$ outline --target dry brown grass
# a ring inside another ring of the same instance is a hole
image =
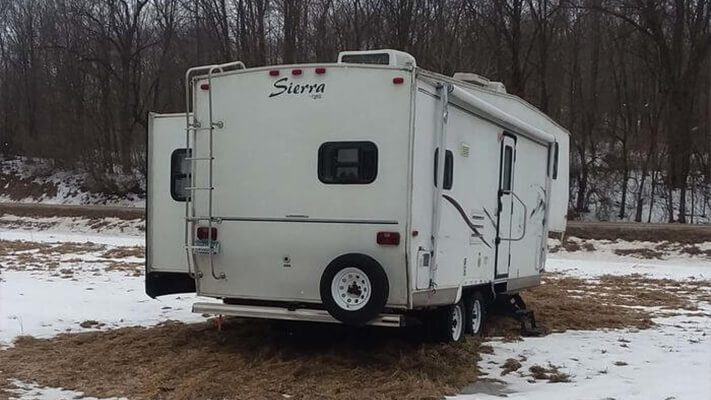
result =
[[[522,367],[520,361],[512,358],[510,358],[505,361],[503,365],[501,366],[502,370],[501,374],[502,376],[512,372],[516,371]]]
[[[54,245],[48,248],[44,248],[39,251],[40,253],[59,254],[87,254],[85,253],[100,251],[105,249],[107,245],[92,243],[94,242],[86,242],[82,243],[76,242],[63,242],[57,245]]]
[[[401,398],[440,398],[475,380],[479,341],[470,339],[462,345],[424,344],[414,333],[410,336],[392,330],[367,328],[354,332],[339,326],[292,326],[288,330],[281,324],[228,320],[220,333],[209,323],[188,325],[170,321],[152,329],[134,327],[101,332],[62,335],[50,340],[23,338],[16,342],[16,347],[0,352],[1,378],[16,378],[53,387],[75,388],[95,396],[126,396],[137,399],[280,399],[284,393],[298,399]]]
[[[40,385],[78,390],[94,396],[126,396],[136,399],[281,399],[284,393],[298,399],[405,398],[414,399],[437,398],[454,393],[477,379],[476,363],[480,353],[493,352],[491,348],[470,337],[460,346],[424,342],[419,329],[399,330],[368,328],[355,330],[337,325],[299,325],[228,319],[220,333],[212,323],[188,324],[168,322],[152,328],[133,327],[77,334],[67,334],[44,340],[25,337],[18,339],[14,348],[0,352],[0,384],[10,378],[36,382]],[[544,285],[524,294],[529,307],[535,310],[538,322],[549,331],[562,331],[570,329],[647,328],[652,325],[650,312],[629,306],[655,306],[673,308],[693,306],[692,293],[709,292],[709,282],[657,280],[635,275],[625,277],[605,276],[594,282],[547,273]],[[553,366],[541,367],[541,371],[523,371],[513,362],[506,362],[502,371],[536,376],[551,382],[565,382],[570,378]],[[488,334],[517,339],[520,325],[508,317],[494,316],[488,328]],[[87,327],[101,327],[101,321],[83,321]]]
[[[146,217],[144,208],[121,207],[117,207],[90,205],[60,205],[29,203],[0,203],[0,215],[7,214],[23,217],[76,217],[92,219],[99,219],[112,217],[124,220],[142,220]]]
[[[547,380],[552,383],[566,382],[570,382],[570,375],[559,371],[559,367],[549,363],[548,368],[538,365],[534,365],[529,368],[530,376],[535,380]]]
[[[559,274],[546,273],[543,285],[525,292],[524,297],[529,308],[534,311],[537,322],[543,327],[544,332],[560,332],[571,329],[578,330],[611,329],[630,327],[644,329],[653,326],[649,312],[629,307],[631,305],[652,305],[652,297],[662,301],[666,298],[670,301],[669,305],[689,305],[682,296],[665,296],[662,290],[657,290],[653,286],[632,289],[609,278],[600,284]],[[517,340],[520,335],[520,324],[509,318],[496,318],[489,325],[489,334],[503,336],[508,340]],[[648,301],[642,304],[640,299],[634,300],[629,298],[639,294]],[[635,277],[631,277],[636,282],[640,281]],[[658,297],[653,297],[653,293],[658,294]]]
[[[54,244],[15,240],[0,240],[0,257],[11,257],[18,256],[23,254],[40,255],[67,254],[73,253],[76,254],[85,254],[91,252],[99,251],[105,249],[106,245],[97,244],[90,242],[81,243],[75,242],[65,242],[58,244]]]
[[[550,248],[548,253],[556,253],[563,249],[564,249],[568,252],[575,252],[584,250],[590,252],[595,250],[594,244],[584,241],[586,240],[578,241],[571,240],[566,237],[563,242]]]
[[[66,242],[58,244],[54,244],[20,241],[10,241],[0,240],[0,269],[28,271],[52,271],[62,268],[62,277],[71,277],[77,270],[86,269],[85,263],[100,263],[105,265],[104,271],[122,271],[134,276],[140,276],[143,272],[143,262],[127,262],[117,260],[128,257],[144,257],[144,247],[134,246],[120,246],[107,249],[106,245],[89,242],[82,243],[74,242]],[[81,255],[91,255],[98,252],[104,252],[99,256],[103,259],[97,260],[91,257],[86,260],[82,259]],[[74,254],[80,257],[65,258],[70,254]]]
[[[21,252],[35,251],[45,249],[53,247],[50,244],[26,241],[14,240],[0,240],[0,256],[11,256],[16,255]]]
[[[141,246],[123,246],[119,247],[115,247],[104,252],[101,256],[102,258],[113,259],[131,257],[136,257],[143,258],[145,255],[145,248]]]
[[[649,248],[633,248],[631,249],[614,249],[614,254],[622,256],[631,256],[639,258],[648,259],[661,259],[667,253]]]
[[[711,249],[707,250],[701,250],[698,246],[694,245],[689,245],[681,249],[681,253],[689,254],[690,255],[695,256],[699,256],[709,258],[711,258]]]
[[[126,272],[132,276],[142,276],[144,269],[144,263],[136,263],[120,262],[110,261],[106,264],[108,265],[105,269],[105,271],[117,271]]]

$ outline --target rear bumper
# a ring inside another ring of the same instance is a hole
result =
[[[194,303],[192,310],[195,313],[215,314],[249,318],[281,320],[302,321],[332,323],[341,323],[324,310],[306,309],[290,309],[278,307],[249,305],[239,305],[215,303]],[[367,323],[367,325],[390,327],[400,327],[405,325],[405,319],[403,315],[397,314],[381,314],[376,318]]]

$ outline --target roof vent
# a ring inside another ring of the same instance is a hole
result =
[[[416,64],[415,58],[411,55],[401,51],[389,49],[383,49],[379,50],[353,51],[343,51],[338,54],[338,63],[367,64],[383,65],[407,67],[411,66],[415,68]]]
[[[487,78],[477,74],[473,73],[458,72],[453,75],[454,79],[473,84],[501,93],[507,93],[504,85],[502,82],[498,82],[492,81]]]

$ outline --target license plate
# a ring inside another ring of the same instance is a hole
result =
[[[220,253],[220,242],[215,240],[212,241],[199,239],[195,241],[195,247],[194,252],[199,255],[203,255],[218,254]],[[207,247],[211,244],[211,248]]]

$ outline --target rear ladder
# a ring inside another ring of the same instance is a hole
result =
[[[198,264],[196,255],[207,255],[209,260],[209,268],[214,279],[226,279],[225,272],[216,273],[214,267],[214,256],[217,252],[217,244],[213,242],[211,231],[214,224],[222,222],[213,216],[213,167],[214,161],[213,136],[215,129],[221,129],[225,126],[222,121],[214,121],[213,116],[212,80],[214,73],[222,73],[231,69],[246,69],[245,65],[240,60],[226,64],[212,65],[190,68],[186,73],[185,79],[186,123],[186,149],[188,149],[188,156],[185,160],[190,162],[189,179],[189,185],[186,189],[188,194],[185,207],[184,242],[187,259],[188,272],[197,279],[203,276]],[[205,127],[199,120],[195,109],[191,109],[195,102],[194,87],[197,81],[194,76],[207,72],[208,112],[208,123]],[[198,191],[206,191],[208,196],[207,215],[200,216],[196,215],[195,196]],[[207,245],[195,245],[195,232],[197,225],[202,221],[207,221],[208,234]],[[207,186],[198,186],[195,172],[198,161],[208,162]],[[198,151],[197,136],[201,131],[208,134],[208,154],[201,156]]]

